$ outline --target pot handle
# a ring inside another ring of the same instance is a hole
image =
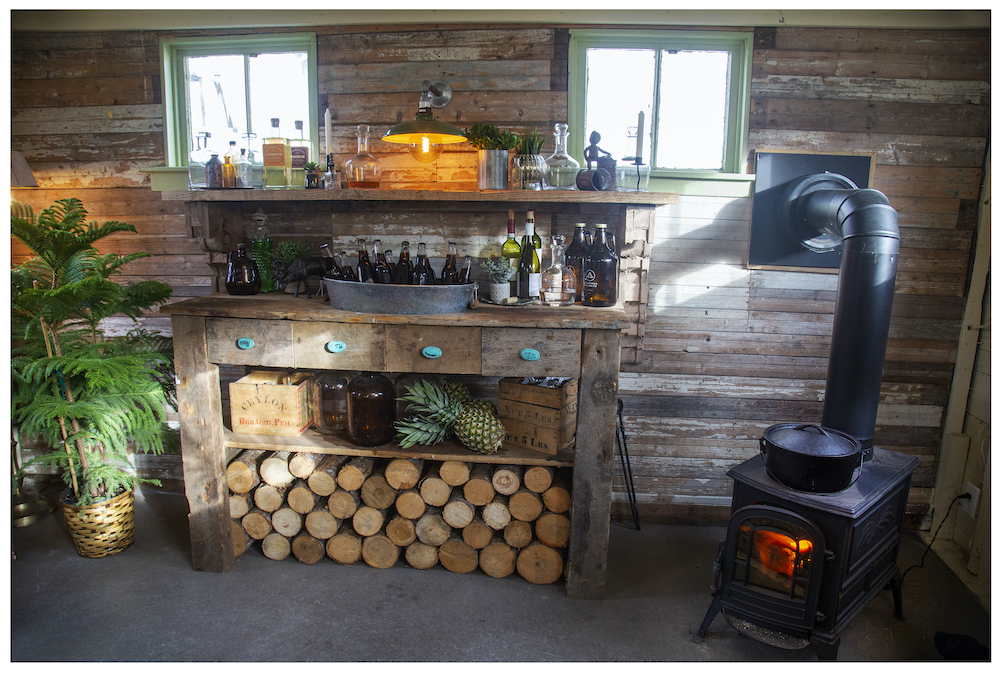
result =
[[[759,441],[760,449],[760,453],[761,455],[766,457],[766,446],[767,442],[764,438],[760,438]]]
[[[829,438],[830,434],[821,425],[811,424],[800,424],[802,425],[796,426],[794,430],[808,430],[813,429],[817,430],[825,436]]]

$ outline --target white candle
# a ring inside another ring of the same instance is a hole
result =
[[[325,135],[326,153],[327,155],[332,154],[331,129],[332,116],[328,107],[325,113]]]
[[[643,136],[644,116],[644,112],[640,111],[638,115],[637,144],[635,153],[636,163],[638,165],[642,163]]]

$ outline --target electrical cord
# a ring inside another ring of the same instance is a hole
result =
[[[926,557],[945,522],[947,521],[953,506],[960,500],[965,499],[971,499],[971,494],[967,492],[955,497],[950,504],[945,516],[942,520],[927,546],[921,558],[920,563],[909,567],[902,575],[899,584],[901,588],[903,582],[910,571],[916,568],[923,568]]]

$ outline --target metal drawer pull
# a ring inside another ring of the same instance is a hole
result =
[[[235,342],[238,349],[243,350],[247,350],[251,349],[256,345],[253,339],[246,337],[240,338]]]
[[[540,356],[540,352],[534,349],[528,348],[523,348],[520,353],[521,358],[527,361],[535,361],[539,360]]]
[[[339,353],[345,351],[347,347],[346,343],[342,341],[338,340],[333,340],[326,343],[326,348],[328,352],[333,353]]]
[[[421,350],[421,354],[426,358],[431,359],[436,359],[442,356],[442,351],[439,347],[433,346],[426,346]]]

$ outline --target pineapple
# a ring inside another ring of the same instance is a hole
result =
[[[453,431],[461,443],[477,452],[488,454],[496,452],[501,446],[505,432],[503,425],[495,415],[495,411],[491,402],[484,400],[471,401],[471,395],[467,404],[453,398],[448,390],[448,384],[443,388],[426,381],[419,381],[406,388],[408,394],[401,398],[411,403],[408,418],[396,422],[397,441],[401,447],[408,448],[417,445],[435,445]],[[451,388],[456,396],[468,395],[468,390],[463,383]]]
[[[471,449],[483,454],[493,454],[501,447],[505,434],[505,429],[501,421],[491,411],[475,405],[467,405],[456,420],[453,429],[460,442]]]
[[[470,402],[472,398],[467,385],[465,383],[458,381],[446,381],[443,388],[444,392],[448,395],[450,399],[455,400],[463,404]]]
[[[488,412],[496,416],[497,412],[496,406],[491,401],[484,399],[475,399],[465,404],[465,408],[474,407]]]

